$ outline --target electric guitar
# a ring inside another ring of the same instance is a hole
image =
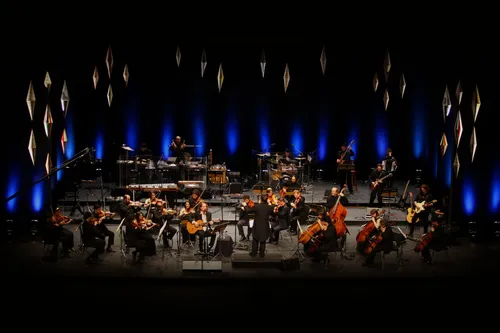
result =
[[[424,201],[420,202],[415,202],[415,208],[411,207],[408,208],[408,214],[406,219],[408,223],[413,223],[412,219],[415,214],[418,214],[425,210],[426,207],[424,206],[427,204],[431,206],[435,203],[437,202],[437,200],[433,200],[429,202]],[[418,218],[415,222],[415,223],[419,221],[419,219]]]
[[[409,179],[406,185],[404,192],[397,205],[398,205],[399,208],[403,209],[407,200],[407,196],[406,195],[410,181]]]
[[[189,234],[194,234],[199,231],[201,230],[211,222],[212,222],[212,221],[206,222],[201,221],[203,220],[198,220],[194,222],[186,221],[185,220],[186,228]],[[213,221],[216,224],[222,220],[218,219]]]
[[[337,173],[340,169],[340,166],[344,164],[347,161],[345,160],[349,160],[350,156],[351,147],[354,143],[356,141],[352,140],[346,150],[342,154],[339,158],[339,161],[337,167]],[[346,154],[349,153],[349,155],[346,159]]]
[[[370,190],[372,191],[376,189],[386,178],[388,178],[392,177],[392,173],[389,173],[389,174],[379,179],[378,179],[370,185]]]

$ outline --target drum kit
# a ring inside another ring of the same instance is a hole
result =
[[[302,156],[294,158],[286,157],[284,153],[261,153],[257,154],[259,160],[258,162],[259,168],[259,181],[262,181],[262,173],[266,171],[261,170],[264,161],[267,165],[267,172],[269,176],[269,182],[275,181],[284,182],[289,181],[293,175],[302,182],[304,179],[304,165],[306,158]]]

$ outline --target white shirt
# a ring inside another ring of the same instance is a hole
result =
[[[206,213],[201,213],[201,215],[203,223],[207,223],[207,218]],[[207,226],[205,224],[203,227],[204,232],[205,231],[207,230]]]

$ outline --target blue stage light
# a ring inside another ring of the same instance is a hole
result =
[[[355,154],[357,154],[356,150],[357,142],[358,144],[359,130],[359,123],[358,123],[353,120],[350,123],[350,127],[348,135],[348,140],[347,142],[342,142],[344,145],[344,143],[348,146],[352,141],[354,141],[353,146],[352,144],[351,148]]]
[[[262,103],[257,113],[258,115],[257,119],[258,119],[259,134],[260,142],[260,147],[261,151],[265,151],[270,145],[269,127],[268,112],[268,107],[266,104]]]
[[[375,133],[375,140],[377,155],[378,160],[381,161],[386,155],[386,151],[388,147],[387,119],[386,120],[385,112],[381,115],[377,116],[376,120]]]
[[[491,190],[490,209],[490,213],[495,214],[499,213],[500,211],[500,169],[499,171],[500,166],[497,166],[493,172],[491,184]]]
[[[199,146],[195,148],[195,156],[200,157],[204,156],[205,152],[205,133],[204,120],[200,110],[196,112],[193,120],[193,133],[195,138],[196,136],[196,142],[192,142],[197,146]]]
[[[423,106],[418,103],[413,107],[413,118],[412,123],[413,131],[412,129],[413,139],[413,153],[415,159],[419,159],[422,157],[425,137],[425,123]]]
[[[291,140],[290,140],[293,146],[291,148],[296,156],[299,152],[303,152],[303,145],[302,128],[300,123],[294,123],[291,135]]]
[[[174,140],[173,133],[173,123],[172,119],[170,115],[169,115],[164,118],[163,128],[162,139],[162,150],[164,157],[168,157],[169,155],[169,151],[173,138]]]
[[[62,148],[58,148],[60,149],[57,149],[57,160],[56,158],[57,166],[55,167],[58,167],[64,163],[65,159],[65,158],[62,152]],[[61,169],[57,171],[56,175],[56,179],[58,182],[62,180],[63,176],[64,169]]]
[[[227,120],[226,124],[227,140],[228,149],[230,154],[231,155],[235,154],[238,148],[239,142],[239,134],[238,123],[234,114],[235,113],[230,113]]]
[[[68,140],[67,144],[66,142],[65,155],[66,159],[69,159],[73,157],[75,153],[75,135],[74,130],[73,115],[71,111],[72,110],[68,110],[66,117],[66,133]]]
[[[102,160],[104,157],[104,134],[101,128],[100,127],[97,131],[95,142],[95,150],[96,148],[95,154],[95,158],[98,159]]]
[[[463,183],[462,200],[463,205],[465,214],[468,216],[472,216],[475,212],[476,208],[476,204],[475,191],[474,185],[470,178],[467,177]]]
[[[125,109],[125,117],[123,118],[125,122],[125,140],[124,144],[134,149],[139,149],[138,138],[138,120],[139,106],[139,102],[136,96],[132,95],[133,96],[129,96]]]
[[[443,156],[444,179],[445,183],[447,185],[448,189],[451,185],[453,173],[452,160],[452,154],[451,149],[447,149],[447,153],[446,151],[444,158]]]
[[[328,126],[326,122],[322,122],[320,125],[319,131],[318,146],[318,152],[317,156],[319,161],[323,161],[326,157],[327,153],[328,141],[328,130],[327,128]]]
[[[33,213],[38,213],[42,210],[44,202],[45,191],[44,190],[44,186],[46,186],[45,181],[44,181],[35,185],[32,189],[32,202],[31,209]],[[41,176],[39,177],[35,177],[35,181],[42,177]]]
[[[6,190],[6,197],[10,197],[20,190],[20,176],[19,169],[16,165],[11,165],[10,171],[8,173],[7,185]],[[18,198],[15,198],[7,202],[6,209],[8,213],[16,213],[17,210]]]

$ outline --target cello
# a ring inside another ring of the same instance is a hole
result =
[[[310,225],[309,225],[307,229],[301,233],[298,239],[298,242],[305,245],[306,244],[310,242],[314,237],[321,229],[321,222],[322,222],[319,217],[316,222]]]
[[[365,243],[368,238],[373,231],[376,227],[375,223],[379,217],[381,215],[385,213],[385,209],[381,211],[376,211],[377,215],[375,217],[375,221],[374,221],[373,217],[358,234],[355,240],[359,243]]]
[[[347,215],[347,210],[340,202],[341,195],[339,195],[335,205],[331,208],[329,212],[329,216],[336,229],[336,233],[338,238],[344,237],[347,232],[347,227],[344,221]],[[340,193],[343,194],[347,187],[345,184]]]
[[[383,239],[383,236],[381,231],[377,236],[374,236],[374,239],[370,241],[370,244],[365,248],[364,253],[367,255],[371,254],[373,252]]]
[[[419,253],[432,241],[433,237],[433,233],[435,230],[439,225],[437,222],[433,222],[432,224],[431,231],[422,236],[421,240],[417,243],[414,249],[415,252]]]

